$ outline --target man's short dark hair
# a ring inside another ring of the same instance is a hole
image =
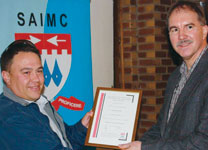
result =
[[[27,40],[17,40],[13,42],[5,49],[5,50],[2,54],[0,60],[1,67],[1,71],[9,71],[10,67],[12,63],[12,61],[15,55],[16,55],[20,52],[31,52],[37,54],[37,55],[40,59],[41,60],[40,52],[39,51],[33,43]]]
[[[206,25],[206,20],[203,8],[197,3],[189,1],[180,1],[176,2],[174,5],[173,4],[170,8],[168,12],[167,19],[168,23],[167,21],[167,25],[169,25],[169,18],[172,13],[175,9],[188,9],[196,13],[197,13],[198,17],[199,22],[200,20],[201,25]]]

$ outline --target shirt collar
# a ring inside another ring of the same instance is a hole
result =
[[[208,45],[207,45],[200,54],[198,58],[196,59],[194,63],[191,67],[189,71],[186,64],[183,60],[183,62],[180,68],[180,74],[181,72],[182,76],[186,76],[188,78],[193,71],[194,69],[197,65],[202,56],[208,48]]]
[[[3,87],[3,94],[7,97],[16,102],[24,106],[26,106],[30,104],[30,103],[22,98],[21,98],[17,96],[5,85]]]
[[[34,103],[36,103],[40,106],[45,106],[45,104],[49,102],[45,96],[41,95],[39,99]]]

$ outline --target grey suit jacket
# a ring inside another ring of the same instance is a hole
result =
[[[165,98],[165,102],[160,112],[157,122],[150,130],[146,132],[140,140],[142,141],[142,150],[208,150],[208,49],[201,58],[199,62],[189,78],[180,95],[176,104],[173,112],[168,123],[167,122],[168,113],[171,100],[175,86],[179,82],[180,78],[180,67],[176,68],[176,69],[169,78],[166,90]]]

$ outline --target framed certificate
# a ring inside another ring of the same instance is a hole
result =
[[[108,88],[98,87],[96,92],[93,109],[94,114],[90,122],[85,143],[86,146],[91,146],[108,148],[119,149],[117,145],[128,143],[135,140],[136,131],[140,108],[142,94],[142,90],[132,90],[124,89]]]

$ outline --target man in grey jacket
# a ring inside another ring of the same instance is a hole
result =
[[[150,130],[146,132],[140,140],[125,144],[120,146],[121,149],[134,150],[204,150],[208,149],[208,54],[207,37],[208,29],[203,11],[195,3],[186,1],[178,1],[169,9],[168,20],[168,27],[170,40],[173,47],[178,54],[182,57],[183,61],[181,65],[173,72],[168,81],[165,96],[165,101],[158,118],[157,122]]]

